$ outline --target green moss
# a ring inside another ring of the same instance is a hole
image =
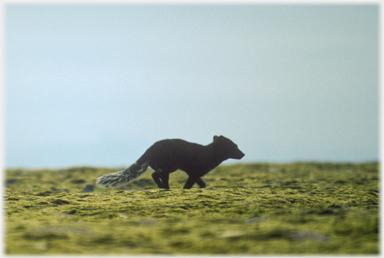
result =
[[[219,167],[204,177],[208,189],[181,189],[187,177],[183,172],[174,172],[170,178],[170,190],[157,189],[151,182],[151,172],[147,172],[138,183],[129,185],[129,190],[121,189],[108,190],[97,188],[92,193],[82,193],[85,184],[94,184],[97,177],[117,170],[101,168],[73,168],[62,170],[10,170],[6,172],[6,180],[13,179],[5,188],[5,245],[7,254],[379,254],[378,229],[378,212],[379,176],[377,163],[352,164],[313,163],[294,163],[290,164],[248,164]]]

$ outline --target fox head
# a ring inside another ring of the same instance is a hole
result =
[[[216,148],[215,149],[220,156],[221,158],[226,159],[232,158],[233,159],[239,159],[243,158],[245,154],[241,151],[239,149],[236,144],[229,139],[223,136],[216,136],[216,134],[213,138],[214,144]]]

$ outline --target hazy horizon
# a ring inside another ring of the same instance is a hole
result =
[[[233,140],[246,155],[242,160],[227,161],[222,164],[265,162],[269,163],[314,162],[366,162],[379,161],[379,6],[372,4],[269,5],[265,4],[198,5],[83,4],[6,4],[5,12],[5,168],[55,168],[81,166],[108,167],[124,167],[134,162],[156,141],[168,138],[180,138],[205,145],[211,142],[214,135],[223,135]]]

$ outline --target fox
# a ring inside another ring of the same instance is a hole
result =
[[[154,170],[152,177],[159,188],[169,189],[169,174],[177,170],[181,170],[188,174],[188,178],[183,188],[188,189],[192,188],[195,183],[201,188],[205,188],[206,184],[201,178],[213,169],[220,165],[224,161],[228,159],[242,159],[245,155],[233,141],[221,135],[219,136],[214,135],[213,142],[205,146],[180,139],[167,139],[158,141],[148,148],[140,158],[130,166],[124,170],[119,171],[99,177],[95,183],[103,188],[115,188],[125,185],[138,178],[147,170],[148,166]]]

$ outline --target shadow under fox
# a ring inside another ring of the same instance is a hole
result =
[[[126,184],[137,178],[144,173],[149,165],[155,172],[151,175],[156,184],[161,188],[169,188],[169,174],[179,169],[187,173],[189,177],[184,185],[184,189],[190,189],[196,182],[201,188],[205,188],[205,182],[200,178],[216,167],[222,162],[230,158],[237,159],[241,159],[245,154],[238,149],[237,145],[227,138],[223,136],[213,136],[213,142],[205,146],[180,139],[168,139],[159,141],[155,143],[149,148],[145,152],[134,164],[124,170],[102,176],[97,179],[97,184],[104,188],[115,188]]]

